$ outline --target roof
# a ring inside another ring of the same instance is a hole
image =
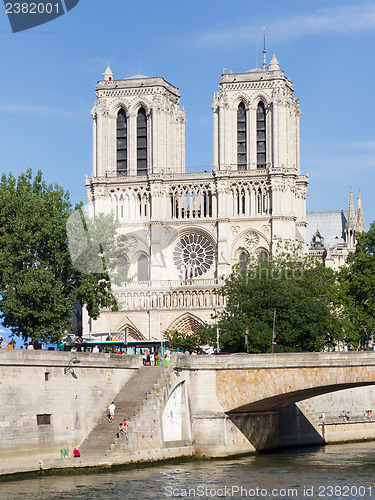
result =
[[[326,248],[330,248],[338,244],[346,243],[345,236],[345,227],[347,220],[347,211],[341,210],[332,210],[330,211],[312,211],[306,213],[307,227],[306,236],[307,244],[310,245],[314,235],[318,229],[321,235],[324,239],[324,245]]]

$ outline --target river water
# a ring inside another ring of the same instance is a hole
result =
[[[229,498],[316,499],[375,499],[375,443],[352,443],[315,448],[311,447],[287,450],[275,453],[258,454],[236,459],[225,460],[197,461],[132,468],[119,471],[90,474],[74,474],[13,480],[0,483],[0,500],[7,500],[108,500],[125,499],[138,500],[178,498],[183,499],[199,498],[204,500],[215,498]]]

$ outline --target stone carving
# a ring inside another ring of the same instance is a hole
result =
[[[256,233],[252,231],[250,231],[244,238],[246,246],[250,248],[254,248],[258,245],[259,241],[259,235]]]

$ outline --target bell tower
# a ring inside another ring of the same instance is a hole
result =
[[[93,124],[93,177],[117,176],[124,177],[144,176],[150,174],[184,173],[185,169],[185,111],[180,106],[180,91],[161,77],[149,77],[139,75],[119,80],[114,80],[112,72],[108,64],[102,80],[98,82],[96,90],[97,99],[92,110]]]
[[[263,68],[257,68],[241,73],[235,73],[230,70],[225,70],[220,81],[219,92],[215,93],[212,104],[213,114],[213,169],[217,176],[222,176],[226,173],[239,178],[239,190],[249,198],[250,215],[269,215],[272,228],[272,240],[305,240],[306,220],[306,199],[307,175],[300,175],[299,119],[301,114],[299,100],[295,98],[293,84],[281,69],[275,53],[267,66],[264,50]],[[246,206],[241,212],[247,212]]]

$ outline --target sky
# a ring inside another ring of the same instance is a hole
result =
[[[373,122],[375,107],[374,83],[375,79],[375,1],[351,0],[262,0],[238,0],[232,3],[221,0],[191,0],[187,3],[167,0],[135,2],[123,0],[80,0],[75,8],[51,22],[22,32],[12,33],[5,11],[0,4],[0,51],[3,77],[0,81],[0,126],[1,172],[17,175],[30,167],[36,172],[40,168],[47,183],[56,183],[70,191],[72,202],[85,201],[85,176],[92,173],[92,120],[90,114],[95,97],[95,88],[109,61],[115,80],[141,73],[148,76],[161,76],[180,89],[181,102],[186,112],[186,171],[208,170],[212,163],[212,111],[210,107],[224,68],[242,72],[262,64],[263,26],[266,30],[267,59],[269,63],[274,50],[282,70],[291,78],[301,105],[301,173],[309,173],[307,210],[347,209],[351,184],[356,202],[357,194],[361,188],[366,227],[375,219],[375,196],[373,192],[375,176],[375,128]]]

